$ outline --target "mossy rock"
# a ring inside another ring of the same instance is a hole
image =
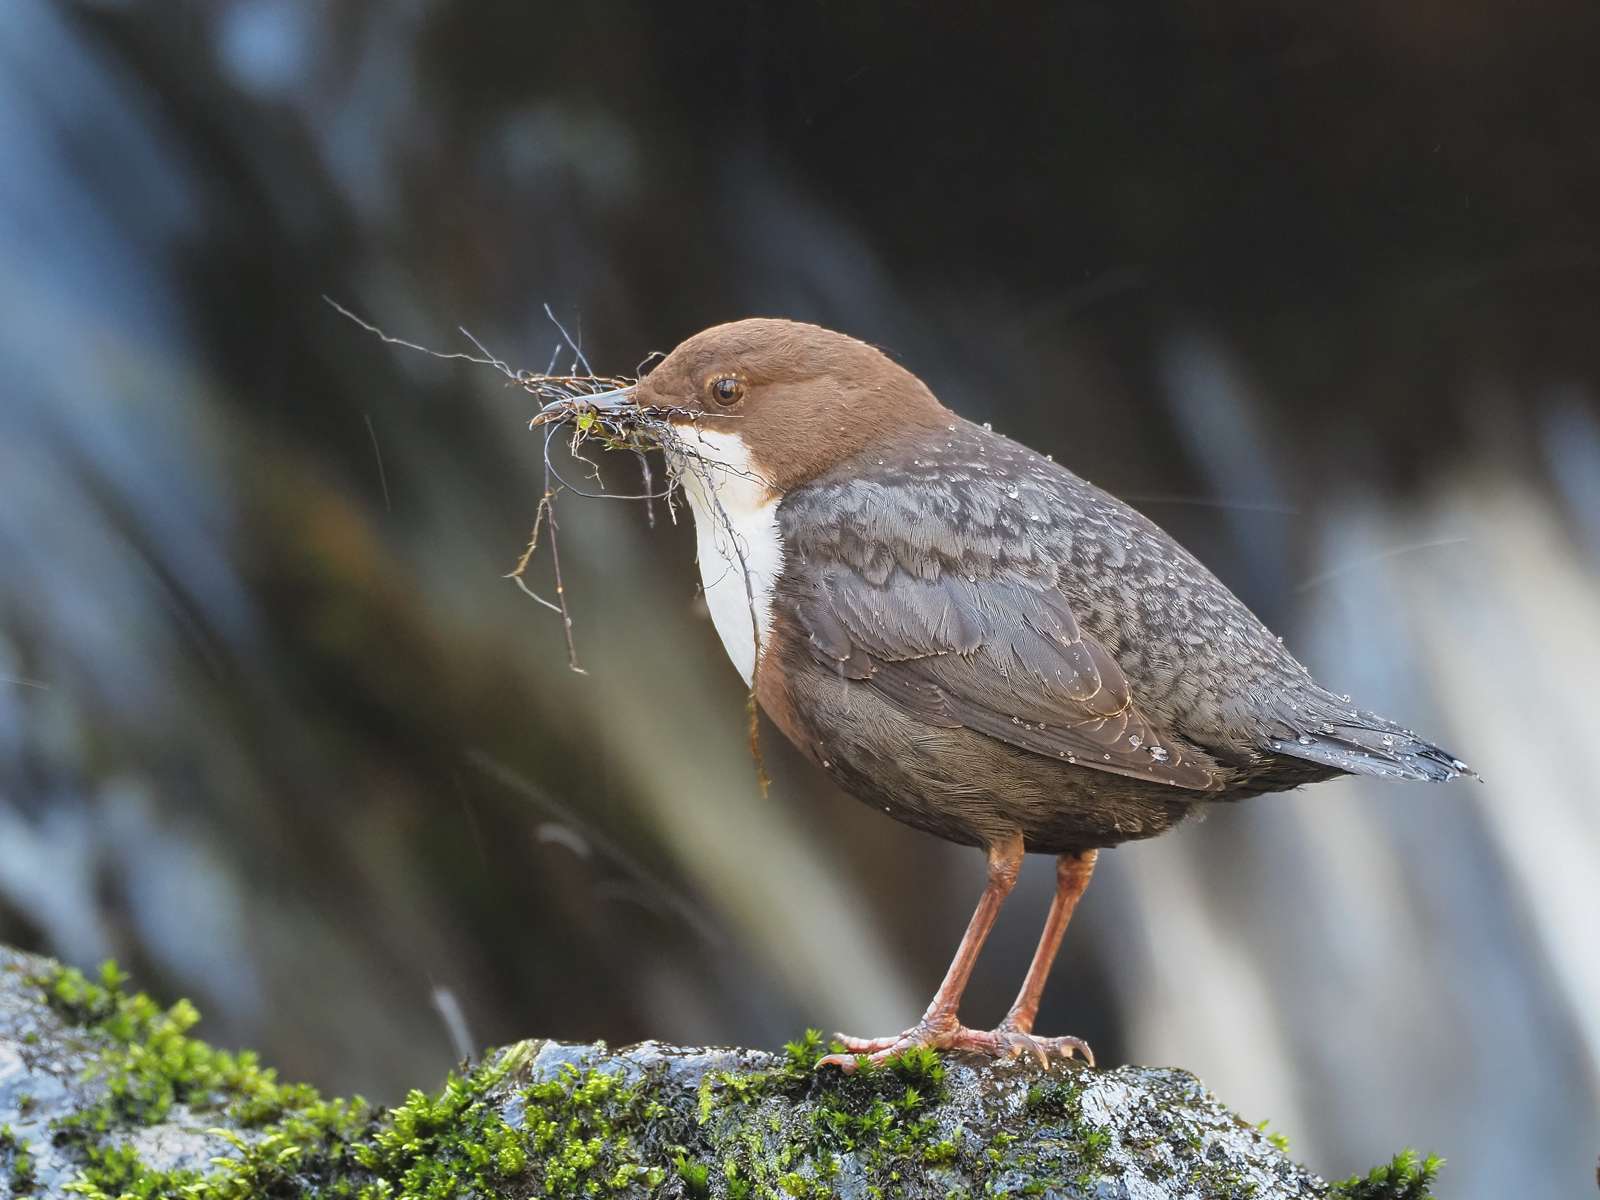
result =
[[[624,1049],[530,1040],[493,1052],[479,1065],[387,1111],[357,1100],[325,1100],[309,1087],[281,1083],[250,1055],[221,1052],[187,1035],[197,1015],[182,1001],[168,1010],[126,991],[113,967],[96,979],[0,947],[0,1197],[77,1195],[96,1200],[169,1196],[186,1200],[323,1197],[381,1200],[495,1197],[939,1198],[1005,1195],[1117,1198],[1424,1197],[1436,1164],[1402,1156],[1369,1176],[1332,1187],[1290,1160],[1278,1139],[1233,1115],[1186,1072],[1125,1067],[1109,1071],[947,1059],[923,1051],[849,1076],[814,1068],[823,1043],[814,1033],[777,1053],[642,1044]]]

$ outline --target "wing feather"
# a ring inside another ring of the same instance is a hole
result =
[[[1197,747],[1158,731],[1137,706],[1127,679],[1109,652],[1081,630],[1064,595],[1056,589],[1020,575],[999,573],[983,578],[891,571],[877,583],[846,562],[819,559],[813,552],[798,569],[805,581],[796,611],[816,660],[847,678],[862,681],[902,709],[938,726],[967,728],[1024,750],[1114,774],[1154,780],[1185,789],[1210,790],[1220,785],[1215,762]]]

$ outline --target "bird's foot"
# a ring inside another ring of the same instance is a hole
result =
[[[1052,1058],[1069,1059],[1077,1055],[1092,1067],[1095,1058],[1087,1043],[1075,1037],[1040,1037],[1004,1024],[992,1031],[969,1029],[952,1019],[946,1022],[922,1021],[903,1033],[881,1038],[857,1038],[837,1034],[835,1040],[845,1047],[845,1052],[827,1055],[818,1061],[818,1066],[836,1066],[849,1074],[863,1061],[879,1065],[908,1050],[923,1047],[937,1051],[975,1054],[1000,1059],[1029,1054],[1047,1068]]]
[[[1076,1055],[1092,1068],[1096,1065],[1093,1051],[1085,1040],[1069,1035],[1043,1037],[1012,1026],[1004,1021],[993,1033],[1005,1048],[1004,1054],[1009,1058],[1025,1053],[1033,1055],[1043,1067],[1048,1068],[1052,1057],[1069,1060]]]

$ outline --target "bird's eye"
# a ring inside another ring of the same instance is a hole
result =
[[[710,391],[713,398],[719,405],[730,406],[736,403],[744,394],[744,386],[738,379],[731,377],[720,377],[711,382]]]

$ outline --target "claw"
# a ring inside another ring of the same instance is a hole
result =
[[[832,1053],[819,1059],[816,1064],[817,1069],[830,1066],[837,1067],[845,1074],[852,1074],[861,1064],[864,1059],[853,1054]]]
[[[1034,1054],[1042,1067],[1047,1069],[1052,1056],[1067,1060],[1079,1055],[1089,1067],[1095,1067],[1095,1059],[1091,1047],[1083,1040],[1072,1036],[1040,1037],[1004,1022],[994,1032],[1012,1057],[1025,1052]]]

